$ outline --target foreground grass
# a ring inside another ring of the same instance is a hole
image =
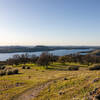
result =
[[[46,70],[42,67],[33,67],[30,69],[21,69],[20,67],[16,67],[19,69],[20,73],[21,74],[15,75],[9,75],[0,77],[0,100],[9,100],[14,96],[21,93],[29,88],[37,86],[40,84],[41,84],[51,79],[55,79],[59,77],[64,76],[65,73],[60,72],[62,71],[57,72],[59,71],[54,71]]]
[[[100,82],[97,82],[93,83],[93,80],[99,77],[97,76],[100,76],[100,72],[96,71],[91,72],[93,71],[80,70],[82,71],[74,71],[70,72],[68,71],[66,72],[66,76],[67,80],[59,80],[49,86],[48,88],[44,89],[45,90],[41,92],[39,96],[35,99],[33,100],[67,100],[65,99],[70,100],[76,99],[83,100],[83,99],[86,100],[86,98],[87,94],[95,88],[99,87],[100,86]]]
[[[55,64],[51,66],[50,65],[48,70],[47,70],[42,67],[37,67],[33,64],[34,65],[27,64],[32,67],[30,68],[32,69],[21,69],[20,66],[22,65],[17,66],[20,72],[21,73],[17,75],[13,75],[5,76],[0,77],[0,100],[11,100],[11,98],[18,95],[19,94],[24,93],[27,89],[37,87],[35,86],[39,86],[38,85],[48,81],[49,80],[50,80],[62,77],[67,78],[67,80],[61,79],[57,80],[52,83],[46,88],[42,91],[40,92],[39,96],[37,96],[34,100],[69,100],[73,100],[73,98],[79,98],[79,100],[82,100],[89,92],[95,88],[99,87],[100,85],[100,81],[94,83],[93,80],[99,77],[100,76],[100,72],[98,71],[90,71],[85,67],[80,68],[80,70],[78,71],[65,71],[60,69],[66,69],[66,66],[58,65],[60,64]],[[16,67],[15,65],[14,67]]]

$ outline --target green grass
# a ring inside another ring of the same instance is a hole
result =
[[[31,69],[21,69],[21,66],[23,65],[14,66],[12,67],[17,67],[19,70],[20,74],[16,75],[11,75],[1,76],[0,79],[0,100],[11,100],[12,97],[22,93],[26,90],[32,87],[33,88],[43,83],[49,81],[47,80],[55,79],[61,77],[66,77],[68,80],[61,79],[57,80],[53,83],[49,84],[51,85],[49,86],[42,91],[40,92],[39,96],[34,99],[35,100],[68,100],[72,100],[75,96],[75,98],[79,98],[80,100],[89,93],[89,91],[93,90],[95,88],[100,86],[100,82],[93,83],[92,81],[100,76],[100,72],[98,71],[91,71],[87,70],[86,65],[81,65],[81,67],[79,71],[66,71],[60,69],[64,69],[66,70],[67,66],[72,65],[78,65],[80,64],[70,63],[66,63],[66,65],[62,65],[59,63],[55,63],[51,65],[47,71],[44,67],[39,67],[34,64],[28,64],[26,65],[31,67]],[[64,94],[63,95],[59,95],[59,92],[64,92]],[[17,85],[18,84],[20,85]]]

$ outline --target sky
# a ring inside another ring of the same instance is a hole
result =
[[[91,45],[100,46],[100,0],[0,0],[0,45]]]

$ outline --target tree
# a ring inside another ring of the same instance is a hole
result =
[[[63,64],[65,64],[66,60],[66,57],[65,56],[61,56],[61,58],[60,56],[58,61]]]
[[[48,64],[49,65],[51,61],[50,60],[50,54],[47,52],[43,52],[45,53],[42,53],[37,61],[37,64],[41,66],[43,66],[47,68],[48,68]]]

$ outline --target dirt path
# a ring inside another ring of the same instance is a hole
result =
[[[34,88],[29,89],[18,96],[11,99],[12,100],[32,100],[39,95],[40,92],[51,84],[55,81],[57,80],[64,79],[64,77],[60,77],[62,78],[58,78],[54,80],[51,80],[41,85]]]

